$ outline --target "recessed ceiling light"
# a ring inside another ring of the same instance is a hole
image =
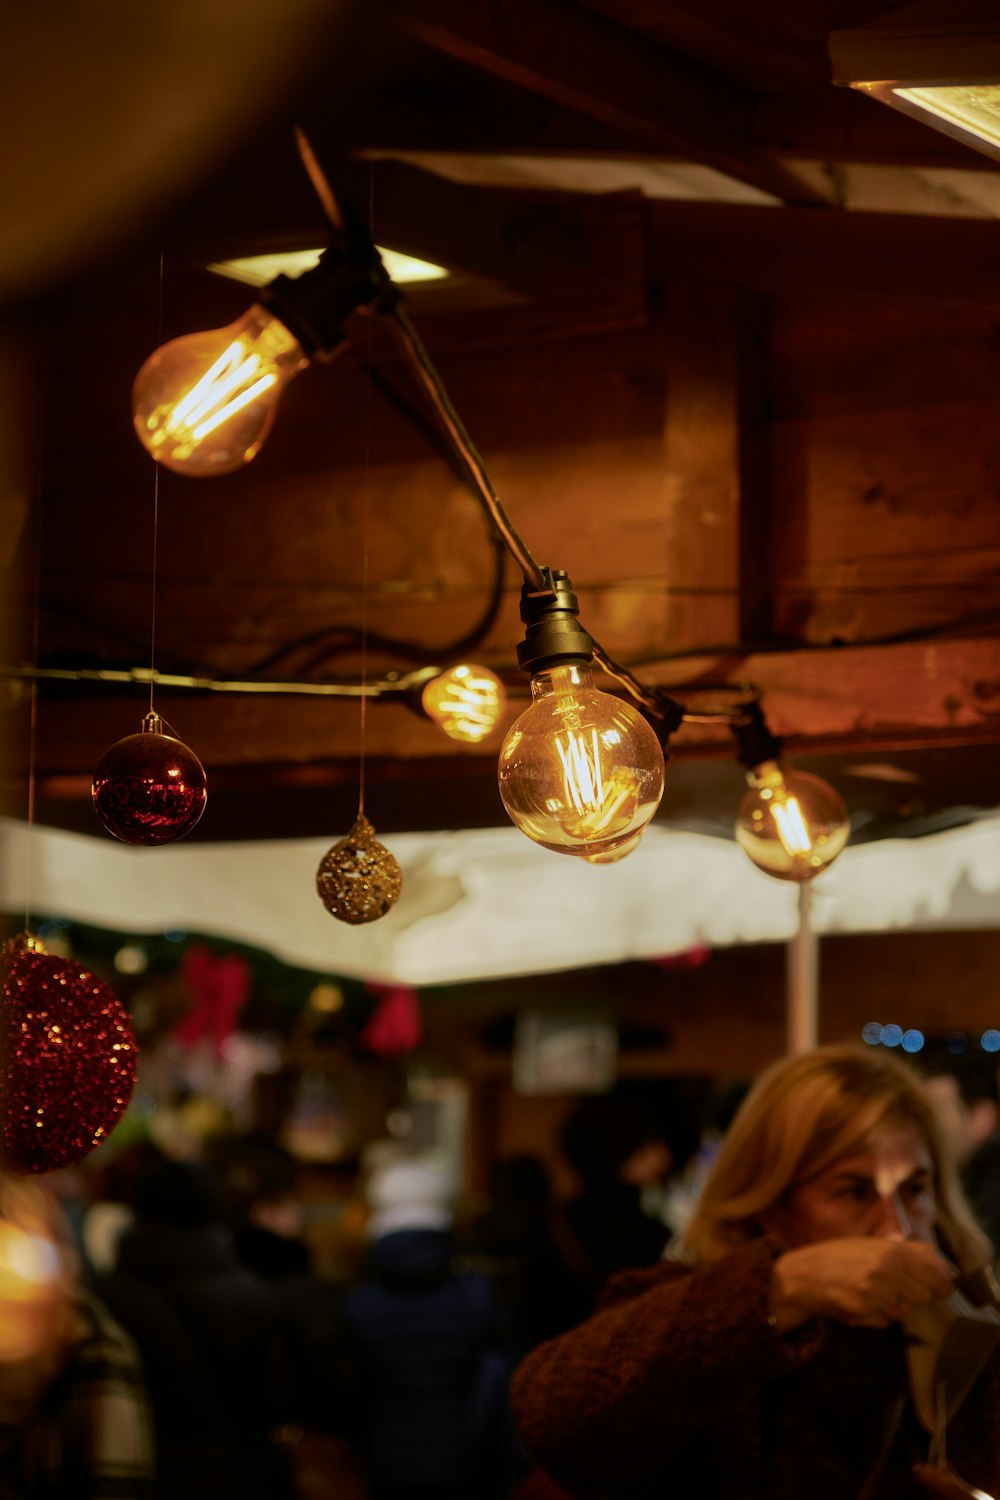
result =
[[[969,4],[947,7],[933,0],[928,4],[908,7],[851,31],[833,32],[828,40],[834,79],[908,114],[995,159],[1000,159],[1000,32],[995,15],[975,15],[968,20]]]
[[[209,264],[207,270],[253,286],[265,285],[281,274],[294,278],[315,266],[323,252],[320,248],[294,251],[277,252],[228,260]],[[396,251],[380,248],[379,252],[389,276],[396,284],[412,284],[446,279],[451,274],[445,267],[420,260]]]

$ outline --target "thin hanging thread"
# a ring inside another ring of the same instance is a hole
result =
[[[151,596],[150,653],[150,685],[149,714],[154,714],[156,608],[157,602],[159,481],[160,473],[160,464],[154,460],[152,563]],[[159,263],[158,311],[157,348],[162,343],[163,335],[164,269],[164,252],[161,247]]]
[[[150,689],[149,712],[154,714],[155,650],[157,570],[158,566],[158,516],[159,494],[159,463],[154,461],[153,526],[151,599]]]
[[[359,817],[364,814],[367,711],[367,659],[369,572],[369,510],[371,467],[371,437],[372,387],[370,382],[366,382],[364,424],[364,445],[362,499],[362,578],[360,642],[361,662],[359,788]],[[374,174],[370,168],[369,189],[369,232],[374,236]],[[371,365],[372,349],[372,327],[370,319],[366,327],[367,363]]]
[[[37,727],[38,717],[38,682],[34,680],[31,686],[29,719],[27,810],[27,827],[25,863],[25,905],[24,932],[28,933],[31,901],[32,861],[35,834],[34,829],[36,790]],[[37,666],[39,656],[42,513],[42,485],[39,477],[35,489],[36,497],[33,569],[33,603],[31,660]]]

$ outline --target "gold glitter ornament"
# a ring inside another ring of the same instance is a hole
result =
[[[321,861],[317,873],[317,889],[325,907],[335,917],[354,926],[377,920],[386,914],[398,898],[402,885],[402,873],[397,861],[388,849],[377,840],[374,827],[362,812],[358,817],[347,836],[331,847]]]

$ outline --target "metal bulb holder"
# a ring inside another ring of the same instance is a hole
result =
[[[519,664],[531,672],[532,705],[512,724],[500,751],[498,773],[501,798],[512,821],[530,839],[551,851],[591,859],[631,848],[656,811],[663,791],[664,756],[655,732],[635,707],[594,687],[591,668],[592,642],[577,620],[578,602],[565,572],[545,570],[550,589],[540,593],[526,583],[521,594],[521,616],[528,629],[518,651]]]

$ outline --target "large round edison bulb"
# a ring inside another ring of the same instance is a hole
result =
[[[810,880],[829,866],[847,845],[850,829],[846,806],[834,788],[818,777],[773,760],[762,763],[747,772],[748,791],[740,803],[735,824],[735,838],[754,864],[768,875],[801,883]]]
[[[471,664],[462,663],[435,677],[422,689],[421,702],[425,712],[450,738],[463,743],[477,743],[490,734],[498,722],[505,703],[505,693],[499,678],[486,668]]]
[[[589,666],[575,662],[536,673],[531,679],[532,704],[510,727],[499,756],[499,789],[507,812],[520,830],[544,848],[585,858],[608,853],[633,841],[654,815],[663,791],[664,756],[653,730],[634,707],[593,687]]]
[[[133,421],[139,439],[154,458],[172,470],[191,476],[226,474],[239,468],[256,456],[273,423],[277,400],[285,386],[308,361],[302,346],[287,327],[257,303],[242,318],[224,328],[184,336],[162,346],[144,364],[133,385]]]

